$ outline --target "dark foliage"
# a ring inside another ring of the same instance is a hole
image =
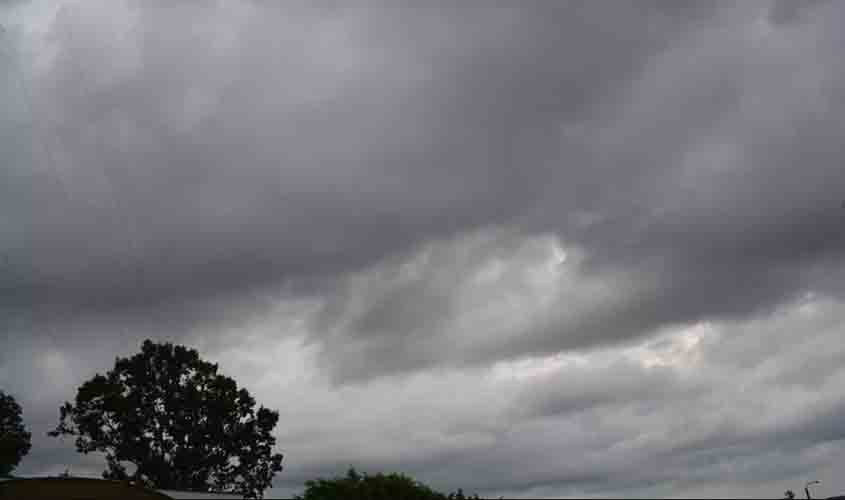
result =
[[[345,477],[311,480],[305,483],[306,489],[303,495],[294,497],[298,500],[391,500],[399,499],[408,500],[476,500],[480,498],[476,495],[471,497],[465,495],[460,489],[455,493],[447,495],[437,492],[405,475],[396,473],[386,474],[379,473],[374,475],[360,474],[351,467]]]
[[[0,476],[9,475],[29,451],[31,447],[31,434],[27,431],[22,421],[22,409],[13,397],[0,390]]]
[[[233,379],[217,373],[217,365],[202,360],[196,350],[168,343],[160,344],[148,340],[143,343],[141,352],[130,358],[117,358],[113,369],[105,375],[98,374],[78,388],[75,404],[67,402],[60,409],[60,422],[50,436],[76,436],[76,449],[82,453],[105,452],[108,468],[102,475],[110,479],[134,478],[149,487],[209,492],[232,492],[258,499],[270,485],[274,474],[282,470],[282,455],[271,453],[275,440],[271,433],[278,420],[278,413],[262,407],[255,411],[255,401],[246,389],[239,389]],[[126,468],[127,462],[136,466],[131,475]]]
[[[480,500],[480,498],[477,494],[470,496],[465,496],[462,489],[458,488],[457,492],[451,493],[446,497],[449,500]]]

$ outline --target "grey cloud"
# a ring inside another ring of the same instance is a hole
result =
[[[28,230],[5,245],[4,258],[18,273],[15,295],[7,299],[17,306],[71,307],[79,312],[157,306],[224,292],[236,292],[296,277],[324,276],[369,263],[428,238],[514,217],[531,205],[547,184],[557,159],[559,123],[582,118],[654,52],[659,50],[703,9],[674,9],[665,17],[658,9],[585,2],[566,9],[543,7],[535,9],[278,9],[243,3],[211,9],[130,4],[127,10],[113,4],[66,5],[59,10],[46,43],[54,55],[47,67],[21,73],[30,87],[33,107],[30,127],[40,169],[6,191],[30,193],[16,208]],[[617,34],[607,38],[591,27],[596,22]],[[191,34],[183,30],[187,17],[193,18]],[[113,19],[108,25],[97,22],[101,14]],[[615,63],[592,63],[607,56]]]
[[[638,404],[647,409],[649,404],[660,404],[668,398],[674,398],[684,395],[689,396],[695,389],[702,390],[693,386],[688,387],[672,369],[657,367],[646,369],[637,364],[622,361],[608,367],[567,370],[553,377],[543,377],[516,401],[515,406],[519,411],[538,417],[585,411],[600,406]]]
[[[801,21],[809,12],[813,11],[815,7],[829,2],[829,0],[811,0],[807,2],[790,2],[786,0],[774,0],[772,4],[769,15],[772,22],[778,24],[783,24],[792,22]]]
[[[524,417],[490,449],[472,455],[466,462],[449,463],[435,476],[448,477],[448,470],[473,470],[485,479],[477,484],[492,493],[511,492],[530,497],[545,489],[547,495],[628,495],[638,491],[664,497],[674,483],[687,491],[702,491],[718,481],[755,489],[751,496],[765,496],[765,485],[792,477],[795,485],[812,470],[841,455],[841,379],[843,371],[829,366],[828,375],[836,378],[810,389],[792,391],[785,388],[805,378],[803,373],[791,369],[796,360],[805,360],[803,347],[837,338],[842,329],[816,331],[811,320],[794,311],[759,321],[750,332],[740,325],[722,324],[712,346],[740,347],[741,343],[729,341],[736,336],[759,347],[755,355],[739,367],[721,363],[705,341],[699,363],[679,362],[678,371],[661,369],[666,379],[655,385],[652,369],[607,365],[585,380],[578,376],[581,369],[567,368],[528,387],[513,403],[522,412],[534,412],[534,419]],[[774,353],[769,353],[765,341],[786,326],[805,332],[805,337]],[[617,388],[613,396],[603,398],[605,389]],[[618,382],[620,372],[629,374],[624,383]],[[839,313],[828,311],[818,315],[839,317]],[[528,468],[518,466],[523,463],[542,464]],[[777,373],[778,383],[770,378],[772,369]]]
[[[6,22],[0,75],[0,343],[0,378],[20,396],[39,437],[77,383],[135,349],[141,337],[195,342],[207,350],[261,359],[237,366],[263,400],[283,408],[294,398],[302,403],[282,413],[291,425],[279,438],[291,463],[281,487],[358,462],[375,470],[400,468],[434,484],[524,495],[727,494],[714,484],[720,479],[750,495],[769,494],[761,485],[841,465],[841,315],[845,178],[840,149],[843,126],[842,4],[835,2],[575,2],[548,4],[400,7],[373,3],[351,7],[235,2],[211,6],[103,2],[67,3],[36,30]],[[498,363],[562,353],[585,358],[589,365],[519,382],[480,382]],[[266,360],[268,347],[295,337],[313,357],[315,375],[273,385],[281,366]],[[60,444],[40,438],[24,472],[61,470],[71,456]],[[688,360],[676,329],[712,320],[719,334],[702,337]],[[615,355],[640,348],[683,363],[647,368]],[[780,313],[809,290],[822,313]],[[291,304],[291,321],[274,316],[279,303]]]
[[[362,381],[373,375],[393,374],[434,365],[453,366],[469,359],[479,362],[496,358],[489,353],[506,345],[514,335],[527,335],[538,317],[548,316],[562,298],[556,283],[567,277],[554,277],[560,250],[553,236],[524,238],[510,230],[493,228],[448,240],[433,242],[418,250],[365,270],[347,275],[327,298],[310,322],[311,341],[320,343],[326,367],[338,382]],[[538,275],[549,275],[547,282],[536,282]],[[580,300],[589,308],[591,296]]]
[[[697,19],[670,47],[652,54],[621,84],[595,101],[590,115],[567,121],[561,113],[552,113],[560,131],[558,152],[536,204],[506,223],[531,235],[550,231],[585,253],[581,274],[628,284],[592,310],[534,325],[532,333],[504,342],[494,339],[487,345],[476,344],[462,353],[466,362],[624,342],[666,326],[720,318],[740,318],[762,313],[810,289],[839,295],[845,235],[845,213],[841,208],[845,183],[837,137],[842,135],[841,83],[843,68],[836,53],[842,45],[837,4],[817,4],[812,22],[784,25],[767,23],[768,12],[763,4],[745,3],[729,13]],[[390,296],[392,319],[382,324],[347,324],[355,346],[367,332],[393,331],[396,346],[388,350],[383,343],[369,355],[356,351],[371,374],[440,363],[424,352],[437,340],[438,322],[456,299],[455,287],[445,288],[435,307],[409,293],[404,303],[401,292]],[[418,318],[435,318],[426,341],[422,332],[406,343],[407,332],[427,330]],[[370,284],[346,295],[371,294]],[[376,304],[367,318],[379,316]],[[454,271],[468,279],[472,272]],[[415,282],[414,289],[432,286]]]
[[[542,334],[491,349],[487,357],[557,350],[623,340],[664,325],[714,317],[741,317],[789,299],[796,289],[822,285],[807,269],[823,264],[822,275],[836,274],[843,248],[841,198],[843,179],[835,144],[840,132],[840,31],[830,15],[797,25],[763,24],[767,11],[752,3],[730,8],[587,2],[560,7],[467,9],[280,9],[242,3],[202,10],[151,5],[75,4],[59,9],[48,39],[26,38],[15,63],[31,95],[7,81],[8,105],[30,100],[29,120],[8,123],[11,162],[4,171],[6,212],[20,214],[4,226],[5,307],[36,312],[36,316],[135,314],[165,317],[187,309],[214,317],[214,303],[295,280],[335,285],[334,277],[419,247],[432,238],[454,237],[469,229],[498,224],[531,232],[552,231],[585,251],[587,270],[648,276],[649,285],[564,331],[552,321]],[[393,333],[414,330],[414,344],[425,344],[425,329],[414,327],[455,307],[446,291],[421,296],[427,285],[408,283],[406,291],[374,306],[349,331],[391,340],[369,357],[393,359],[397,369],[431,364],[432,354],[411,353]],[[52,51],[52,59],[27,69],[25,50]],[[195,20],[191,34],[182,30],[186,16]],[[813,11],[838,9],[835,4],[818,4]],[[100,12],[114,20],[98,24]],[[29,157],[38,168],[25,169]]]

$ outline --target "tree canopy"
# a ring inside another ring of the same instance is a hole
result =
[[[472,497],[464,496],[462,490],[448,495],[444,495],[405,475],[396,473],[386,474],[379,473],[374,475],[359,474],[354,468],[350,468],[345,476],[328,479],[320,479],[305,481],[306,489],[302,496],[294,497],[298,500],[393,500],[397,499],[410,500],[468,500],[479,499],[477,495]]]
[[[188,490],[199,492],[232,492],[251,498],[261,498],[264,490],[270,486],[275,473],[282,470],[282,455],[271,452],[276,440],[271,433],[278,421],[278,413],[262,407],[255,411],[256,402],[246,389],[239,388],[234,380],[218,373],[218,365],[202,360],[197,351],[183,346],[145,340],[141,352],[129,358],[117,358],[113,369],[103,375],[97,374],[79,387],[74,403],[66,402],[60,409],[60,422],[50,436],[75,436],[76,449],[81,453],[102,452],[106,455],[107,469],[102,475],[109,479],[134,479],[152,488]],[[131,474],[126,467],[127,463],[136,466]]]
[[[27,431],[22,421],[22,411],[20,406],[12,396],[0,390],[0,476],[5,476],[11,473],[29,451],[31,447],[31,433]]]

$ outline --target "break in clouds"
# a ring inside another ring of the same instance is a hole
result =
[[[102,461],[43,435],[80,382],[134,351],[145,337],[194,345],[281,415],[277,436],[286,464],[271,495],[298,493],[304,480],[356,468],[405,472],[437,488],[510,496],[613,495],[775,495],[817,478],[831,496],[845,489],[835,474],[845,463],[842,420],[845,298],[845,171],[841,147],[845,131],[845,6],[837,2],[746,1],[742,2],[596,1],[403,5],[396,3],[66,1],[4,2],[0,24],[0,381],[22,403],[35,443],[20,473],[99,472]]]

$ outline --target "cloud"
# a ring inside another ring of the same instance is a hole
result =
[[[244,2],[201,9],[188,5],[175,8],[126,2],[67,3],[58,8],[45,32],[22,31],[10,61],[24,85],[5,84],[10,112],[10,164],[3,172],[5,213],[20,214],[4,223],[3,272],[13,286],[3,297],[9,313],[37,311],[36,317],[154,317],[177,335],[220,320],[220,303],[227,303],[227,322],[260,313],[267,305],[258,298],[287,285],[293,292],[332,296],[349,274],[376,268],[435,243],[502,227],[532,238],[555,237],[583,254],[582,274],[624,281],[627,295],[558,320],[525,319],[526,326],[547,330],[463,354],[480,359],[602,344],[640,336],[663,326],[723,317],[741,317],[778,304],[806,287],[840,293],[818,277],[838,275],[843,248],[841,186],[845,183],[838,155],[841,65],[835,55],[841,36],[833,16],[809,16],[837,6],[823,3],[806,7],[806,23],[771,23],[769,10],[756,2],[730,8],[669,6],[656,1],[634,8],[591,1],[564,8],[419,9],[266,7]],[[407,338],[427,346],[440,317],[465,315],[454,291],[410,281],[349,327],[358,334],[325,349],[354,351],[367,335],[380,345],[368,355],[412,368],[428,365],[440,352],[386,356]]]
[[[601,341],[586,336],[584,325],[597,322],[611,311],[626,307],[647,284],[637,283],[634,276],[604,275],[584,275],[580,266],[584,258],[577,248],[567,248],[552,234],[526,237],[504,229],[491,229],[450,240],[433,242],[416,252],[346,277],[320,306],[310,325],[311,341],[320,343],[326,369],[333,372],[338,382],[348,382],[368,377],[436,366],[487,363],[500,359],[548,352],[545,343],[556,342],[558,350],[590,346]]]
[[[524,497],[574,495],[696,496],[744,491],[753,496],[765,495],[771,486],[783,484],[795,489],[803,477],[841,460],[840,393],[845,372],[831,360],[842,360],[841,348],[818,349],[835,343],[841,332],[841,301],[817,296],[799,299],[752,320],[728,320],[670,329],[636,342],[575,354],[530,357],[519,361],[501,361],[485,367],[429,370],[403,376],[332,388],[332,393],[354,403],[336,407],[319,403],[326,413],[346,412],[337,427],[342,429],[362,411],[378,422],[350,426],[390,436],[394,454],[377,459],[366,453],[371,458],[328,460],[327,472],[360,463],[372,469],[399,468],[445,488],[462,486],[491,494]],[[443,434],[451,438],[434,456],[416,447],[437,442]],[[333,441],[382,442],[365,433],[329,439]],[[312,422],[320,430],[308,435],[301,446],[311,448],[328,426]],[[311,350],[312,362],[326,385],[332,382],[319,368],[318,353]],[[392,394],[379,405],[367,396]],[[806,366],[818,366],[817,372],[800,370]],[[308,467],[302,478],[319,470]]]
[[[22,162],[19,184],[31,192],[12,209],[26,215],[12,221],[4,254],[7,264],[20,272],[13,303],[100,313],[135,307],[152,307],[254,288],[296,277],[323,276],[362,266],[432,237],[514,217],[533,203],[559,160],[559,124],[580,118],[591,103],[599,101],[685,23],[684,10],[653,18],[637,9],[582,5],[578,15],[626,32],[628,40],[607,39],[562,9],[496,9],[468,10],[263,8],[247,2],[201,10],[190,6],[175,8],[123,2],[71,3],[60,7],[45,38],[28,37],[18,56],[37,50],[41,65],[20,69],[31,94],[16,96],[32,103],[29,131],[35,151],[38,176]],[[591,65],[575,41],[582,37],[596,38],[589,57],[605,54],[620,64]],[[637,23],[654,23],[654,33],[639,39],[628,15]],[[8,201],[21,189],[8,182]]]
[[[1,7],[0,136],[0,338],[0,379],[21,399],[39,442],[23,468],[31,473],[97,466],[42,436],[75,386],[147,337],[196,345],[283,414],[278,438],[289,463],[279,491],[295,491],[314,474],[335,474],[353,462],[377,470],[405,470],[442,488],[456,486],[509,495],[760,495],[811,472],[834,482],[841,462],[841,330],[845,244],[841,139],[845,130],[842,6],[836,2],[749,1],[736,4],[661,1],[414,7],[366,2],[353,7],[290,2],[280,6],[248,1],[179,6],[128,1],[5,2]]]

